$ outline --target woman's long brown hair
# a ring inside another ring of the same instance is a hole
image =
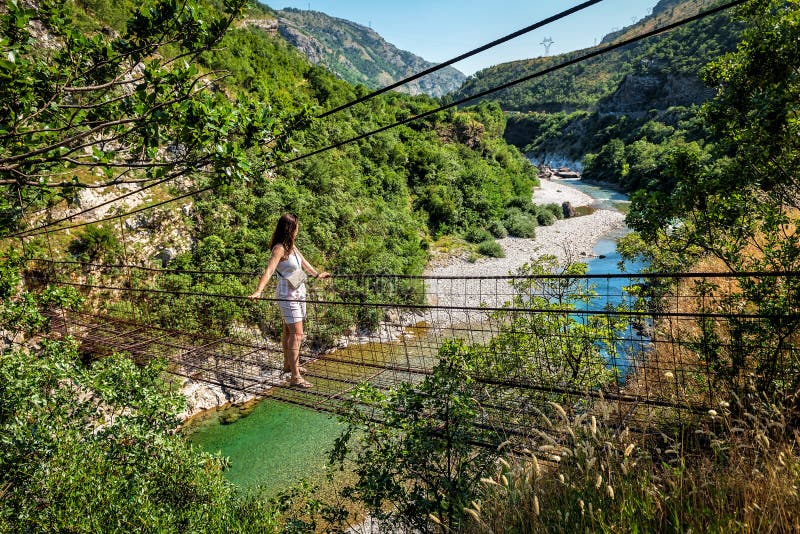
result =
[[[285,247],[286,254],[290,254],[294,246],[294,239],[295,231],[298,225],[298,220],[296,216],[287,212],[281,216],[277,223],[276,228],[272,236],[270,246],[271,251],[277,244],[281,244]]]

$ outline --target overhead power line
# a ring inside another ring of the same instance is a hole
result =
[[[741,4],[748,0],[735,0],[730,2],[642,34],[601,48],[575,57],[558,64],[523,77],[486,90],[425,112],[370,131],[337,143],[315,150],[294,158],[291,162],[297,161],[364,139],[391,129],[435,114],[440,112],[469,102],[508,88],[557,71],[578,63],[597,57],[623,47],[660,34],[665,33],[683,25],[708,17]]]
[[[502,37],[430,68],[349,102],[323,113],[315,118],[320,119],[331,115],[367,101],[379,95],[449,66],[462,60],[504,43],[515,38],[599,3],[604,0],[590,0]],[[17,237],[29,232],[47,228],[108,205],[171,180],[175,176],[170,176],[142,187],[138,190],[129,192],[78,212],[48,223],[37,228],[13,234],[6,237]]]
[[[373,98],[379,95],[435,72],[458,62],[535,30],[599,3],[604,0],[587,1],[521,29],[497,39],[479,47],[399,81],[370,93],[347,103],[325,112],[316,118],[323,118]]]
[[[748,0],[735,0],[667,25],[586,53],[523,77],[441,106],[422,113],[321,148],[284,161],[279,165],[287,165],[364,139],[403,125],[422,119],[451,108],[456,107],[488,95],[554,72],[584,61],[606,54],[623,47],[666,32],[713,15],[745,3]],[[60,227],[53,231],[59,231],[99,223],[124,217],[214,189],[219,185],[210,185],[159,203],[101,219]],[[50,223],[31,230],[9,234],[5,238],[22,237],[31,237],[43,234],[55,224]],[[279,164],[275,164],[268,169],[278,168]]]

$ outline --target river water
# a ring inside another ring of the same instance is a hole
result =
[[[333,416],[266,398],[255,405],[246,417],[241,417],[232,424],[224,424],[220,421],[230,415],[223,412],[211,412],[187,425],[191,442],[205,451],[222,454],[230,459],[230,467],[226,471],[226,477],[244,491],[259,490],[270,496],[290,488],[301,479],[320,484],[325,478],[328,451],[344,427]],[[618,273],[621,258],[616,251],[616,242],[627,230],[623,229],[605,237],[598,242],[593,251],[596,256],[588,262],[588,273],[593,274]],[[595,185],[582,183],[578,180],[563,180],[568,184],[592,196],[595,200],[594,208],[627,210],[628,198],[623,194]],[[620,295],[626,279],[610,279],[603,282],[602,292],[606,295]],[[638,272],[642,265],[626,264],[625,271],[631,273]],[[603,303],[592,304],[602,307]]]

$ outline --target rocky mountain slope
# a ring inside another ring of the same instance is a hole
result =
[[[312,63],[325,66],[341,78],[353,84],[362,84],[370,88],[382,87],[435,65],[411,53],[397,48],[371,29],[349,21],[332,17],[320,12],[286,9],[274,12],[278,19],[280,34],[306,56]],[[433,96],[441,96],[459,88],[465,79],[461,71],[448,67],[398,89],[411,94],[427,94]]]
[[[639,140],[659,144],[669,140],[697,141],[704,136],[701,125],[695,120],[696,107],[712,96],[714,91],[704,84],[698,74],[705,65],[734,48],[741,31],[740,24],[731,21],[729,13],[724,12],[688,24],[661,35],[649,38],[490,95],[509,115],[504,137],[537,161],[579,167],[587,154],[598,153],[614,139],[628,145]],[[468,79],[455,96],[461,99],[587,53],[583,50],[552,57],[542,57],[497,65],[483,70]],[[605,37],[599,46],[622,41],[694,15],[718,3],[714,0],[659,0],[648,17]],[[635,188],[641,184],[633,181],[625,187]]]
[[[491,100],[498,100],[505,111],[572,112],[578,110],[600,110],[604,112],[632,113],[700,103],[710,95],[697,76],[698,69],[718,55],[733,48],[738,32],[726,15],[718,15],[688,25],[661,36],[645,40],[564,69],[550,75],[521,84],[490,96]],[[468,79],[458,92],[457,97],[462,98],[524,76],[586,52],[585,50],[551,57],[543,57],[501,64],[483,70]],[[653,9],[652,14],[638,22],[605,37],[599,46],[628,38],[692,15],[715,4],[715,0],[661,0]]]

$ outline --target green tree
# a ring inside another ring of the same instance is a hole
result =
[[[703,106],[702,112],[718,140],[713,159],[704,159],[695,149],[676,152],[666,168],[677,184],[673,190],[635,195],[628,223],[642,234],[644,241],[656,246],[648,250],[657,263],[665,251],[670,264],[676,264],[675,255],[683,255],[684,265],[699,253],[714,256],[732,272],[760,271],[797,273],[800,269],[800,194],[800,123],[798,116],[800,97],[800,2],[796,0],[754,0],[741,7],[736,15],[747,25],[737,50],[708,65],[703,74],[706,83],[717,88],[717,96]],[[800,279],[791,275],[783,279],[748,277],[739,279],[738,289],[727,292],[723,302],[709,305],[767,315],[775,319],[756,321],[732,319],[728,325],[701,325],[704,333],[718,335],[721,327],[737,342],[724,345],[718,353],[718,343],[707,337],[697,345],[702,357],[713,363],[730,387],[744,387],[748,381],[742,373],[756,371],[759,390],[775,393],[793,394],[800,385],[800,364],[796,354],[797,315],[800,298]]]
[[[68,247],[68,252],[74,256],[77,260],[84,262],[94,262],[102,260],[108,263],[115,263],[122,254],[122,246],[120,242],[108,228],[93,225],[89,225],[72,241]]]
[[[217,43],[248,0],[225,0],[220,11],[207,9],[197,2],[177,2],[173,0],[151,0],[131,15],[123,34],[104,33],[97,27],[87,29],[74,21],[79,12],[72,2],[41,1],[35,11],[14,0],[8,0],[0,19],[0,186],[5,190],[0,208],[7,214],[4,230],[19,219],[25,203],[45,200],[51,191],[70,201],[81,188],[98,188],[122,184],[142,185],[204,171],[218,181],[240,180],[253,172],[253,159],[246,157],[246,151],[269,151],[286,140],[275,140],[276,121],[267,104],[242,99],[234,105],[223,93],[206,90],[225,77],[220,71],[199,71],[196,60]],[[37,40],[32,33],[33,26],[41,29]],[[51,47],[43,43],[45,37],[55,42]]]
[[[582,318],[579,311],[588,308],[598,293],[580,277],[586,272],[586,264],[576,263],[560,268],[555,257],[549,256],[520,268],[517,273],[520,277],[512,282],[514,297],[506,305],[511,310],[495,312],[492,319],[500,325],[498,334],[487,345],[486,356],[482,371],[490,376],[504,380],[515,379],[533,383],[540,387],[571,390],[588,391],[613,383],[620,358],[624,356],[622,348],[611,341],[620,338],[619,332],[624,326],[624,321],[610,316],[591,315]],[[546,401],[562,402],[560,395],[534,391],[526,392],[503,390],[493,394],[508,396],[530,395],[541,405],[546,406]],[[554,274],[562,275],[555,278],[541,277]],[[522,312],[518,310],[536,310],[536,312]]]
[[[370,385],[362,385],[356,390],[352,407],[344,418],[348,426],[339,439],[331,456],[332,461],[341,464],[351,452],[358,480],[344,493],[363,502],[373,516],[416,531],[429,532],[438,530],[457,531],[465,516],[464,509],[479,492],[478,481],[493,466],[497,453],[494,448],[500,440],[498,436],[477,426],[481,419],[481,409],[476,397],[474,353],[460,342],[446,342],[439,351],[440,360],[430,375],[418,384],[404,383],[386,393]],[[475,446],[482,443],[490,447]]]

